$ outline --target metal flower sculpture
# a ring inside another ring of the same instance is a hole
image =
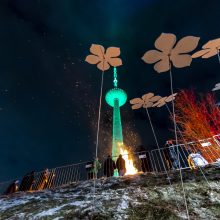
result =
[[[220,38],[216,38],[218,39],[211,40],[207,42],[207,43],[202,46],[202,50],[201,50],[197,52],[192,55],[192,58],[196,58],[201,57],[205,59],[209,58],[218,54],[218,58],[219,58],[220,42]]]
[[[132,104],[132,109],[134,110],[138,109],[142,107],[144,108],[157,107],[161,107],[167,103],[172,101],[174,100],[177,93],[174,93],[173,95],[162,97],[158,95],[156,96],[155,97],[154,93],[148,93],[139,98],[135,98],[130,100],[130,104]]]
[[[220,38],[216,38],[218,39],[211,40],[207,42],[207,43],[202,46],[202,50],[198,51],[192,55],[192,58],[196,58],[200,57],[204,59],[207,59],[216,55],[218,55],[218,59],[220,64],[220,53],[219,55],[220,49]],[[220,88],[220,83],[216,84],[214,88],[211,90],[214,91],[219,90]]]
[[[118,57],[120,54],[120,48],[114,47],[110,47],[105,50],[105,48],[101,45],[96,44],[92,44],[90,48],[90,52],[93,54],[88,55],[85,60],[87,62],[90,64],[96,64],[98,69],[100,69],[102,72],[101,81],[101,85],[99,101],[99,105],[98,120],[97,126],[96,145],[96,158],[97,158],[99,142],[99,141],[100,119],[101,115],[102,98],[103,84],[104,72],[110,68],[110,66],[116,67],[122,65],[122,60],[119,58]]]
[[[152,107],[161,107],[167,104],[167,103],[172,101],[175,100],[175,95],[176,97],[177,93],[174,93],[174,94],[167,97],[168,96],[162,97],[160,97],[162,98],[158,100]]]
[[[151,50],[146,52],[142,58],[146,63],[151,64],[156,63],[154,66],[155,71],[159,73],[166,72],[171,69],[171,62],[176,68],[180,68],[188,66],[190,66],[192,59],[191,55],[187,54],[188,53],[194,50],[197,46],[200,38],[198,37],[191,36],[187,36],[183,38],[176,43],[176,36],[173,34],[167,33],[163,33],[156,39],[155,44],[154,44],[157,50]]]
[[[105,49],[102,45],[92,44],[91,48],[90,46],[90,52],[93,54],[88,55],[85,60],[87,62],[91,64],[97,64],[97,68],[103,71],[107,70],[111,67],[110,66],[116,67],[122,65],[122,60],[119,58],[118,57],[120,54],[120,48],[114,47],[110,47],[105,50]]]
[[[168,33],[162,33],[156,40],[154,45],[157,50],[151,50],[146,52],[142,58],[145,62],[149,64],[154,64],[155,62],[154,68],[156,72],[160,73],[169,71],[170,75],[170,84],[171,92],[172,96],[174,94],[173,87],[172,73],[171,68],[171,63],[174,67],[178,68],[182,68],[190,65],[192,61],[192,57],[189,53],[193,51],[197,46],[200,38],[199,37],[189,36],[184,37],[177,42],[176,37],[174,34]],[[172,99],[174,122],[174,127],[176,143],[178,143],[176,130],[175,111],[175,107]],[[162,105],[162,99],[160,104],[157,105]]]
[[[159,101],[157,100],[161,99],[161,96],[154,96],[154,94],[152,93],[148,93],[144,95],[143,94],[142,98],[135,98],[131,100],[130,99],[130,104],[132,104],[132,109],[134,110],[138,109],[142,107],[147,109],[148,108],[152,107],[155,101]]]
[[[152,93],[148,93],[139,98],[135,98],[130,100],[130,103],[133,110],[134,110],[138,109],[142,107],[145,108],[146,112],[151,128],[155,141],[160,157],[162,164],[167,176],[167,179],[171,187],[173,187],[172,186],[168,172],[165,164],[164,161],[161,151],[156,133],[151,119],[150,113],[148,109],[148,108],[153,107],[154,103],[156,102],[156,103],[160,101],[162,99],[166,100],[160,96],[154,96],[154,94]],[[165,98],[170,98],[170,96]],[[171,100],[173,98],[172,96]]]
[[[160,96],[154,96],[154,94],[153,93],[150,93],[143,95],[142,98],[135,98],[131,100],[130,99],[130,104],[132,104],[132,108],[133,110],[138,109],[142,107],[146,109],[146,111],[148,118],[157,147],[159,151],[160,156],[162,163],[167,175],[169,182],[171,187],[172,185],[169,179],[171,179],[170,178],[163,160],[163,158],[160,152],[160,148],[158,142],[158,141],[150,115],[148,108],[153,107],[161,107],[165,105],[167,105],[166,106],[172,118],[172,114],[168,106],[166,103],[170,102],[174,103],[175,95],[176,97],[177,93],[173,93],[169,96],[162,97]],[[185,205],[187,213],[188,216],[188,209],[185,192],[184,186],[183,185],[181,168],[180,171],[181,180],[182,184],[182,188],[184,196]],[[179,167],[181,167],[179,156],[179,152],[177,150],[178,154]],[[173,111],[173,120],[175,120],[175,115]]]

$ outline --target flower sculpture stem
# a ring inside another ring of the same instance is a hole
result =
[[[151,119],[148,109],[147,107],[146,110],[146,111],[149,121],[152,131],[156,144],[159,151],[159,153],[163,166],[168,178],[170,184],[171,184],[168,172],[167,171],[166,166],[165,166],[163,158],[161,154],[160,149],[156,135],[153,125]]]
[[[98,153],[99,139],[100,123],[101,112],[102,100],[103,88],[104,74],[104,70],[102,71],[101,82],[100,94],[99,103],[98,119],[97,128],[96,141],[96,145],[95,160],[98,158]],[[97,172],[94,172],[93,191],[93,210],[95,213],[96,203],[95,199],[96,191],[96,186]]]
[[[110,68],[110,66],[116,67],[122,65],[122,60],[118,57],[120,54],[120,48],[114,47],[110,47],[105,50],[105,49],[102,45],[92,44],[90,48],[90,50],[91,54],[86,57],[85,61],[89,63],[90,64],[97,65],[97,68],[102,71],[101,84],[100,94],[99,103],[99,108],[98,117],[97,130],[96,141],[95,162],[97,161],[99,142],[100,119],[101,113],[102,100],[103,86],[104,72]],[[96,201],[95,203],[96,185],[97,174],[98,173],[94,172],[94,181],[93,200],[93,208],[95,212],[95,207]]]
[[[162,157],[160,149],[157,138],[153,125],[151,119],[148,109],[147,107],[146,110],[146,111],[149,121],[152,131],[154,137],[159,153],[163,166],[164,169],[166,173],[167,177],[167,178],[169,182],[170,187],[172,187],[172,182],[171,184],[170,178],[165,165],[164,162],[163,157]],[[176,200],[175,199],[176,205],[177,207],[180,212],[179,204],[178,206],[178,204]]]
[[[177,149],[177,158],[179,165],[179,170],[181,183],[184,199],[186,210],[187,218],[190,219],[189,214],[187,202],[186,197],[185,189],[182,176],[181,164],[180,159],[180,155],[178,147]],[[177,130],[176,125],[175,110],[174,99],[172,99],[172,105],[173,117],[174,129],[176,145],[178,145]],[[173,81],[172,77],[171,64],[170,65],[170,81],[171,93],[172,97],[174,93],[173,90]]]
[[[174,99],[172,99],[172,105],[173,117],[174,127],[175,139],[177,145],[178,143],[178,141],[176,127],[175,112],[175,108]],[[173,80],[171,68],[170,66],[170,72],[169,70],[170,76],[170,85],[171,93],[172,97],[174,95],[173,86]]]
[[[99,139],[100,123],[101,110],[102,102],[103,87],[104,75],[104,71],[102,71],[101,82],[100,94],[99,103],[98,119],[97,131],[96,140],[96,151],[95,155],[96,159],[98,157],[98,153]]]
[[[182,139],[185,146],[187,146],[187,142],[184,138],[182,133],[178,125],[176,123],[176,127]],[[200,166],[198,167],[204,178],[208,186],[211,188],[211,186],[208,180]],[[171,111],[167,104],[165,104],[168,111],[171,117],[172,119],[173,117],[173,116]],[[186,147],[185,149],[188,153],[189,155],[190,153]]]

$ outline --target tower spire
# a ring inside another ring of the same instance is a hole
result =
[[[118,85],[117,74],[117,70],[115,66],[113,72],[114,70],[114,77],[113,84],[114,82],[114,86],[116,89]]]

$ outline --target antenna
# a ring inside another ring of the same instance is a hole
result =
[[[114,87],[117,88],[118,83],[117,76],[117,70],[115,66],[113,70],[114,74],[114,78],[113,83],[114,83]]]

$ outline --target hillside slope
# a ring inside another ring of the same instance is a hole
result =
[[[0,219],[31,219],[43,219],[47,220],[70,219],[134,219],[132,220],[141,219],[173,219],[185,219],[185,209],[183,197],[179,180],[179,172],[171,173],[170,174],[174,189],[169,187],[168,181],[165,174],[156,175],[149,173],[139,174],[132,176],[126,176],[122,178],[103,178],[96,181],[96,194],[94,198],[94,185],[93,181],[86,181],[77,183],[73,183],[67,186],[60,188],[35,192],[19,192],[9,196],[0,197]],[[210,186],[207,183],[200,172],[196,173],[189,171],[184,171],[184,184],[186,191],[189,210],[191,219],[220,219],[220,187],[219,183],[220,177],[220,170],[216,168],[210,168],[205,170],[206,176],[208,178]],[[179,207],[178,212],[177,203]]]

